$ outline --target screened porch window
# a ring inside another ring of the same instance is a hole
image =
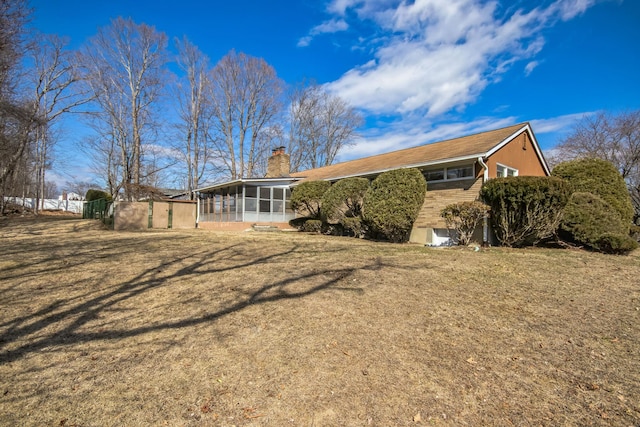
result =
[[[285,186],[277,187],[245,184],[228,188],[217,189],[207,193],[200,194],[199,220],[203,222],[261,222],[265,223],[272,222],[287,222],[295,217],[295,213],[290,207],[291,190]]]

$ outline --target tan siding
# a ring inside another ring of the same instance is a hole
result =
[[[417,219],[414,224],[414,228],[446,228],[444,221],[440,215],[441,210],[450,204],[460,202],[477,200],[482,183],[482,177],[475,180],[471,180],[437,183],[428,183],[425,200]]]

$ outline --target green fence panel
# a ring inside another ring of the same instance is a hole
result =
[[[103,198],[91,201],[85,202],[83,208],[83,219],[97,219],[103,222],[103,223],[112,227],[113,223],[112,212],[111,213],[112,202],[107,200]]]

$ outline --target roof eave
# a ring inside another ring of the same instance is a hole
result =
[[[228,181],[201,188],[195,189],[196,192],[200,192],[214,190],[220,188],[247,183],[260,183],[269,182],[292,181],[294,182],[302,179],[297,177],[280,177],[276,178],[245,178]]]
[[[341,179],[357,177],[363,177],[382,174],[382,173],[397,169],[414,168],[422,168],[432,166],[459,162],[467,160],[475,160],[479,157],[484,157],[485,153],[477,153],[477,154],[461,156],[452,158],[442,159],[393,167],[346,175],[340,176],[321,178],[322,180],[329,181],[336,181]],[[307,179],[307,177],[303,177],[298,179],[301,180]]]

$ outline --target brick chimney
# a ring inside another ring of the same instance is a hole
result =
[[[285,153],[285,147],[283,146],[272,149],[272,154],[269,158],[268,161],[266,178],[271,178],[288,177],[290,173],[290,155]]]

